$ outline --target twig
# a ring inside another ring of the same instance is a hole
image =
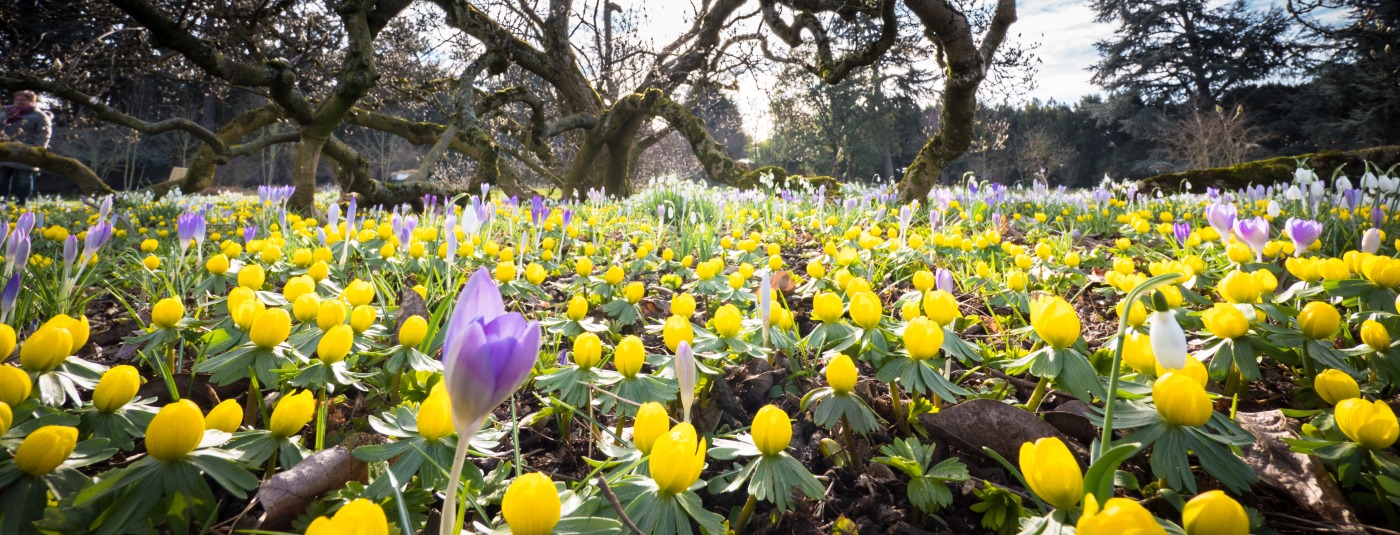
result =
[[[619,515],[621,522],[627,527],[636,535],[646,535],[626,514],[616,495],[613,493],[604,476],[599,476],[597,479],[601,491]]]

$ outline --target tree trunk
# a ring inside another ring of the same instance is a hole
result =
[[[74,182],[84,194],[93,195],[113,192],[92,170],[78,160],[56,154],[46,149],[15,142],[0,142],[0,162],[15,162],[36,167],[49,172],[62,175]]]
[[[921,149],[906,171],[900,185],[901,202],[909,202],[925,197],[936,183],[943,169],[954,160],[963,155],[971,144],[975,111],[977,106],[976,95],[977,87],[981,80],[981,74],[966,73],[961,75],[951,74],[945,85],[940,129]]]

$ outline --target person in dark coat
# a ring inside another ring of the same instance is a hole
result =
[[[51,137],[51,120],[48,114],[37,108],[38,96],[32,91],[24,90],[14,93],[14,104],[7,107],[0,141],[15,142],[41,148],[47,148]],[[25,164],[10,162],[0,162],[0,185],[7,199],[13,199],[20,206],[25,205],[34,188],[34,179],[39,169]]]

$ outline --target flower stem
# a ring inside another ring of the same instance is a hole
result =
[[[1033,413],[1037,411],[1048,391],[1050,380],[1048,377],[1040,377],[1028,401],[1026,406],[1029,411]]]
[[[889,382],[889,389],[891,398],[892,410],[896,421],[897,427],[902,433],[908,433],[907,419],[903,415],[903,409],[901,399],[900,391],[895,381]]]
[[[756,507],[757,499],[755,495],[750,494],[735,525],[734,534],[742,534],[747,524],[751,518]]]
[[[1114,406],[1121,369],[1125,338],[1128,326],[1128,320],[1131,314],[1121,314],[1119,326],[1116,337],[1117,341],[1111,366],[1110,380],[1104,403],[1104,421],[1100,441],[1097,447],[1093,449],[1091,462],[1096,461],[1101,453],[1109,448],[1113,437],[1113,426]],[[1132,305],[1143,293],[1178,277],[1176,273],[1167,273],[1146,280],[1129,292],[1124,302],[1125,309],[1130,311]]]
[[[446,492],[445,503],[443,507],[439,535],[453,535],[461,531],[456,524],[456,510],[458,498],[458,489],[461,479],[461,474],[471,439],[484,423],[484,418],[469,423],[465,430],[459,430],[452,468]]]
[[[317,414],[315,442],[314,447],[316,451],[321,451],[324,447],[324,438],[326,430],[327,409],[326,398],[326,391],[324,387],[318,390],[317,399]]]

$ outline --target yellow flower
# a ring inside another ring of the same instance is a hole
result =
[[[640,370],[645,360],[645,348],[641,339],[635,336],[630,335],[623,338],[616,346],[613,363],[617,371],[625,377],[634,377]]]
[[[1213,490],[1202,493],[1190,500],[1185,506],[1183,513],[1183,525],[1188,535],[1248,535],[1250,526],[1248,517],[1243,507],[1236,501],[1220,490]]]
[[[293,315],[299,322],[306,323],[316,319],[319,308],[319,299],[313,294],[306,294],[297,298],[293,303]]]
[[[429,394],[420,405],[417,413],[416,422],[419,435],[429,441],[436,441],[450,435],[454,432],[454,425],[452,420],[450,399],[443,383],[438,383],[431,390]]]
[[[145,442],[148,453],[153,457],[162,461],[173,461],[181,459],[196,448],[202,439],[206,424],[204,416],[198,406],[188,399],[184,399],[169,404],[162,408],[146,428]]]
[[[42,372],[51,370],[59,365],[71,355],[73,348],[73,337],[67,329],[46,323],[33,333],[25,342],[20,351],[20,363],[26,370],[38,372]]]
[[[1157,362],[1151,344],[1150,337],[1147,333],[1134,332],[1125,336],[1122,357],[1122,362],[1138,372],[1146,374],[1155,373]]]
[[[822,279],[826,274],[826,269],[824,265],[817,260],[812,260],[806,265],[806,273],[814,279]]]
[[[183,303],[178,299],[172,297],[168,297],[160,300],[152,307],[151,320],[155,325],[161,328],[170,328],[175,326],[185,315],[185,309]]]
[[[738,308],[732,304],[727,304],[722,306],[716,311],[713,323],[716,333],[722,338],[732,338],[738,335],[742,328],[742,315]]]
[[[784,451],[789,445],[792,434],[792,424],[787,414],[781,409],[771,404],[765,406],[758,411],[753,420],[751,426],[752,436],[755,444],[764,455],[776,455]]]
[[[302,390],[292,394],[288,395],[279,400],[270,418],[269,430],[277,437],[285,438],[297,434],[311,419],[316,409],[316,402],[310,390]]]
[[[862,291],[851,296],[850,309],[850,316],[855,323],[866,330],[878,327],[882,317],[882,305],[878,296],[871,291]]]
[[[1235,339],[1245,335],[1249,329],[1249,322],[1245,315],[1235,305],[1223,303],[1216,303],[1214,307],[1202,313],[1202,321],[1211,334],[1221,339]]]
[[[674,352],[681,341],[692,343],[694,339],[693,329],[688,319],[681,316],[673,315],[668,318],[663,326],[663,338],[664,342],[669,349]]]
[[[417,315],[413,315],[406,318],[398,330],[398,338],[399,344],[405,347],[415,347],[419,345],[426,336],[427,330],[427,321],[421,316]]]
[[[531,263],[526,266],[525,273],[525,277],[531,284],[538,285],[544,281],[547,275],[547,272],[544,267],[536,263]]]
[[[309,276],[303,275],[293,277],[285,284],[282,292],[285,299],[290,302],[294,302],[303,295],[315,293],[316,287],[316,281]]]
[[[577,259],[575,265],[575,272],[578,276],[583,277],[589,276],[592,272],[594,267],[593,263],[590,258],[583,257]]]
[[[707,449],[705,439],[697,436],[696,431],[690,423],[680,423],[656,439],[650,452],[649,470],[652,478],[663,493],[672,495],[684,492],[697,481],[703,468]]]
[[[613,265],[605,272],[604,277],[605,282],[610,285],[617,285],[623,280],[625,273],[619,266]]]
[[[325,332],[318,343],[317,348],[317,355],[322,362],[328,365],[341,361],[349,354],[353,344],[354,332],[351,327],[344,325],[338,325]]]
[[[840,297],[833,293],[829,292],[822,292],[813,297],[812,317],[820,321],[826,323],[831,323],[840,321],[843,314],[843,304]]]
[[[589,369],[596,365],[601,359],[602,349],[602,345],[599,337],[595,334],[590,332],[586,332],[579,335],[573,342],[573,358],[576,364],[582,369]]]
[[[367,282],[359,279],[354,279],[342,292],[342,297],[351,307],[369,304],[375,298],[375,290],[374,286]]]
[[[957,301],[951,294],[943,290],[935,290],[924,294],[922,304],[925,314],[940,326],[950,326],[961,315]]]
[[[934,273],[927,270],[920,270],[913,275],[912,282],[916,290],[922,293],[926,292],[935,286],[936,280]]]
[[[324,331],[328,330],[335,326],[343,324],[349,312],[345,304],[341,301],[337,299],[324,299],[319,304],[316,319],[318,327]]]
[[[1019,454],[1019,466],[1031,490],[1044,501],[1060,509],[1068,509],[1077,504],[1083,495],[1083,477],[1076,459],[1060,439],[1053,437],[1039,438],[1034,443],[1026,442],[1022,444]]]
[[[344,505],[332,518],[319,517],[308,526],[306,535],[387,535],[389,531],[387,518],[380,506],[366,498],[358,498]]]
[[[1092,493],[1085,496],[1084,512],[1075,526],[1079,535],[1166,535],[1166,531],[1158,524],[1153,516],[1140,503],[1128,498],[1110,498],[1101,509]]]
[[[150,253],[154,251],[158,248],[158,242],[154,239],[147,238],[141,242],[139,247],[142,252]]]
[[[1007,288],[1013,291],[1024,291],[1028,282],[1026,275],[1020,271],[1013,271],[1007,275]]]
[[[160,259],[154,255],[149,255],[142,259],[143,266],[150,270],[154,271],[160,267],[161,263]]]
[[[250,338],[256,347],[263,349],[271,349],[284,342],[290,334],[291,326],[291,320],[289,315],[284,309],[274,308],[262,311],[254,318],[249,331]]]
[[[588,302],[586,298],[581,295],[575,295],[568,303],[566,314],[569,319],[573,321],[580,321],[588,314]]]
[[[12,407],[17,405],[28,398],[32,390],[32,383],[28,375],[22,369],[8,365],[0,364],[0,402]]]
[[[1203,386],[1195,379],[1186,374],[1173,371],[1162,375],[1153,385],[1153,400],[1157,411],[1164,421],[1172,425],[1194,427],[1206,423],[1213,413],[1212,404]]]
[[[1383,324],[1373,320],[1367,320],[1361,326],[1360,333],[1362,341],[1373,350],[1380,351],[1390,347],[1391,343],[1391,339],[1387,329]]]
[[[6,360],[13,352],[16,346],[17,338],[15,331],[11,326],[4,324],[0,324],[0,362]]]
[[[261,289],[265,282],[265,271],[259,264],[246,264],[239,272],[237,279],[239,286],[255,290]]]
[[[92,399],[93,404],[100,412],[105,414],[114,412],[123,407],[137,394],[141,383],[139,372],[133,367],[129,365],[118,365],[105,372],[93,392]]]
[[[502,500],[502,515],[514,535],[549,535],[559,521],[561,512],[561,503],[554,483],[545,475],[536,472],[524,474],[514,480],[507,489]]]
[[[1035,331],[1040,338],[1056,349],[1064,349],[1070,347],[1079,339],[1081,326],[1080,321],[1074,308],[1062,298],[1057,296],[1043,296],[1032,301],[1030,308],[1031,315],[1030,320]]]
[[[13,413],[10,405],[6,404],[0,403],[0,436],[2,436],[10,431],[13,421]]]
[[[670,302],[671,314],[681,316],[688,318],[694,315],[696,307],[696,302],[693,296],[688,293],[680,293],[672,297]]]
[[[355,333],[362,333],[373,326],[377,317],[377,313],[374,308],[368,305],[360,305],[354,307],[351,312],[351,317],[350,324]]]
[[[1252,275],[1237,270],[1231,272],[1217,284],[1216,289],[1219,294],[1226,302],[1234,304],[1243,303],[1247,304],[1257,302],[1263,290],[1258,279]]]
[[[1400,424],[1391,408],[1383,400],[1373,402],[1358,398],[1345,399],[1336,405],[1334,416],[1338,426],[1348,438],[1369,449],[1384,449],[1390,447],[1400,435]]]
[[[1314,388],[1318,395],[1328,404],[1336,405],[1345,399],[1360,398],[1359,386],[1355,379],[1345,373],[1335,369],[1327,369],[1317,375],[1314,381]]]
[[[665,409],[662,405],[656,402],[647,402],[640,406],[634,419],[633,434],[633,442],[644,455],[649,454],[656,440],[670,429],[670,421]]]
[[[858,371],[851,358],[844,354],[839,354],[828,363],[825,373],[826,381],[835,392],[843,394],[851,392],[856,385],[858,378]]]
[[[1366,278],[1378,286],[1385,288],[1394,288],[1400,285],[1400,261],[1392,258],[1379,256],[1373,256],[1365,259],[1362,264],[1362,272]]]
[[[625,289],[625,297],[629,303],[635,304],[641,301],[645,294],[645,285],[639,281],[635,281],[628,284]]]
[[[329,276],[329,266],[327,262],[323,260],[318,260],[312,264],[310,268],[308,268],[307,275],[309,276],[318,283],[325,279]]]
[[[937,354],[944,340],[944,335],[941,327],[926,317],[919,317],[914,319],[907,324],[902,337],[905,347],[912,359],[919,360],[925,360],[931,358]]]
[[[208,272],[214,275],[222,275],[226,273],[230,267],[230,262],[227,256],[221,254],[210,257],[205,263],[205,267]]]
[[[71,317],[65,314],[58,314],[43,324],[41,328],[50,326],[65,329],[70,334],[72,343],[70,349],[70,353],[76,353],[85,345],[88,340],[90,332],[90,326],[89,321],[86,316],[80,315],[76,318]]]
[[[1327,340],[1332,338],[1339,328],[1341,323],[1341,316],[1335,307],[1328,303],[1319,301],[1306,304],[1298,315],[1298,322],[1302,333],[1308,338],[1315,340]]]
[[[496,265],[494,272],[494,276],[497,282],[501,284],[504,284],[515,280],[518,274],[514,263],[510,262],[502,262]]]
[[[68,459],[75,448],[79,431],[73,427],[49,425],[41,427],[27,435],[14,454],[14,461],[19,470],[32,476],[40,476],[50,473]]]
[[[233,399],[226,399],[214,407],[205,417],[205,430],[217,430],[230,433],[237,431],[243,419],[243,408]]]
[[[1133,303],[1129,313],[1127,321],[1129,326],[1136,327],[1140,327],[1145,323],[1147,316],[1146,308],[1140,300]],[[1123,315],[1123,307],[1124,303],[1120,301],[1114,308],[1120,319]]]

